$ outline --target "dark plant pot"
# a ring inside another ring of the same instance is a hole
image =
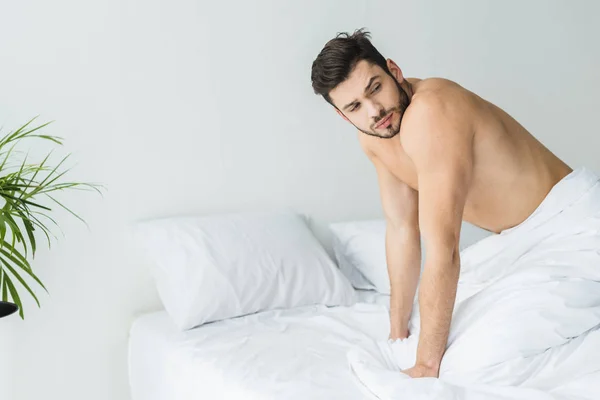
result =
[[[16,304],[8,302],[0,301],[0,318],[10,315],[17,311],[18,311],[18,307]]]

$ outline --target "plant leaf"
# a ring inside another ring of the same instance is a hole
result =
[[[4,258],[0,257],[0,262],[2,262],[5,266],[13,275],[23,286],[31,295],[34,299],[39,307],[40,307],[40,303],[36,295],[35,294],[20,275],[16,272]]]
[[[11,295],[11,297],[14,302],[19,308],[19,314],[23,320],[24,318],[24,312],[21,300],[16,289],[7,274],[5,274],[5,281],[7,285]]]
[[[74,216],[85,224],[89,229],[89,226],[86,221],[85,221],[79,216],[61,203],[53,198],[53,197],[49,195],[45,195],[47,196],[52,200],[58,204],[64,209],[66,210]]]
[[[5,302],[8,300],[7,283],[6,285],[5,273],[3,269],[1,267],[0,270],[0,277],[3,279],[0,279],[1,283],[1,289],[2,301],[6,301]]]
[[[12,261],[13,261],[14,265],[15,265],[22,269],[29,275],[47,292],[48,292],[46,288],[36,275],[33,272],[30,268],[25,267],[22,263],[18,261],[3,249],[0,249],[0,253],[2,254]]]
[[[2,247],[0,247],[0,251],[1,253],[5,253],[6,252],[8,257],[12,259],[14,258],[13,255],[17,257],[14,261],[16,263],[22,263],[23,265],[26,269],[31,270],[29,263],[26,258],[22,255],[21,255],[19,251],[9,244],[8,242],[4,241]],[[8,253],[7,253],[4,247],[5,246],[12,252]]]

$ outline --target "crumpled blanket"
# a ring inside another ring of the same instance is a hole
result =
[[[420,325],[417,298],[409,326],[411,335],[403,340],[377,342],[370,348],[352,348],[347,355],[350,369],[357,385],[368,396],[379,399],[488,399],[492,400],[525,399],[600,399],[600,177],[585,167],[580,167],[557,183],[534,212],[521,224],[489,237],[461,251],[461,271],[447,348],[440,367],[439,378],[411,378],[400,371],[414,365]]]

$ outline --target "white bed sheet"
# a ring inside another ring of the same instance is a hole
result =
[[[389,333],[389,296],[372,291],[357,290],[359,302],[349,307],[308,306],[285,310],[274,310],[204,325],[186,332],[179,332],[164,310],[139,316],[132,325],[129,342],[129,378],[133,400],[263,399],[364,399],[369,397],[353,382],[347,359],[347,352],[354,345],[374,349],[377,342],[387,338]]]
[[[440,364],[439,379],[430,378],[412,379],[401,371],[414,365],[418,350],[421,321],[419,308],[413,308],[409,325],[410,336],[406,340],[381,342],[379,351],[372,353],[358,346],[348,353],[349,364],[358,383],[382,400],[446,399],[465,400],[600,400],[600,176],[582,166],[556,184],[535,211],[521,224],[484,239],[463,250],[460,255],[460,272],[447,346]]]

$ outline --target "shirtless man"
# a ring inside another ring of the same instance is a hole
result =
[[[390,339],[407,338],[409,320],[420,273],[421,235],[426,247],[425,262],[419,293],[421,324],[415,367],[402,371],[412,377],[438,377],[441,360],[446,348],[460,270],[459,239],[462,220],[496,233],[520,224],[535,210],[556,183],[573,171],[570,167],[547,149],[513,118],[501,109],[454,82],[439,78],[404,78],[401,70],[393,60],[384,58],[371,44],[368,33],[358,29],[354,34],[340,34],[326,44],[312,65],[312,83],[315,93],[322,95],[344,119],[357,128],[361,147],[375,166],[386,223],[386,255],[391,287],[390,308]]]

